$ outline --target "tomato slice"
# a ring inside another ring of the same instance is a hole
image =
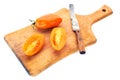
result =
[[[50,42],[52,46],[55,50],[60,50],[65,46],[66,40],[66,32],[64,28],[54,28],[51,33],[50,38]]]
[[[39,52],[42,48],[45,42],[45,36],[42,34],[37,33],[35,34],[34,34],[28,38],[25,42],[23,46],[23,50],[25,53],[25,55],[30,56],[34,55]]]

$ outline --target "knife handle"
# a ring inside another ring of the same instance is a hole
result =
[[[79,31],[75,31],[76,33],[77,39],[78,47],[80,54],[85,54],[86,53],[85,48],[85,46],[80,32]]]

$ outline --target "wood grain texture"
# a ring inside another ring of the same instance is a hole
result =
[[[63,20],[61,24],[57,27],[61,27],[65,28],[65,29],[67,33],[67,39],[66,43],[64,47],[61,51],[57,51],[52,48],[50,44],[50,39],[49,41],[51,30],[45,31],[38,31],[32,28],[32,26],[30,25],[24,28],[8,34],[7,35],[6,34],[4,38],[7,43],[13,51],[24,67],[31,76],[34,76],[38,74],[47,68],[51,65],[62,59],[71,54],[72,54],[78,50],[77,42],[75,33],[72,30],[72,28],[70,18],[69,11],[65,8],[62,9],[54,13],[60,16]],[[77,19],[78,19],[81,30],[81,33],[85,46],[87,46],[96,42],[96,39],[91,29],[92,24],[101,19],[111,14],[112,12],[112,11],[108,6],[104,5],[104,6],[100,8],[100,9],[93,13],[89,15],[80,15],[76,14]],[[26,39],[34,33],[40,33],[45,35],[45,44],[41,51],[37,54],[31,57],[26,56],[23,51],[22,48],[23,45]]]

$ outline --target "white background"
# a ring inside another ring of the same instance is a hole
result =
[[[120,45],[120,35],[119,37],[120,31],[120,5],[119,0],[69,0],[0,0],[0,51],[0,80],[120,80],[120,49],[119,51]],[[62,8],[68,8],[69,3],[73,3],[75,5],[75,9],[76,13],[80,14],[85,15],[92,13],[100,8],[105,4],[112,8],[113,12],[113,14],[92,25],[92,29],[97,39],[97,43],[86,48],[87,53],[85,55],[81,55],[77,52],[72,55],[69,56],[55,64],[50,67],[38,75],[34,77],[29,76],[25,70],[12,51],[8,46],[4,40],[4,36],[9,33],[20,29],[30,24],[29,19],[35,19],[40,16],[49,13],[53,13]]]

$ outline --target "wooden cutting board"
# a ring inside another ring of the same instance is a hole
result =
[[[67,41],[64,48],[60,51],[57,51],[55,50],[51,47],[49,37],[50,39],[50,34],[51,30],[45,31],[38,31],[32,28],[32,26],[30,25],[24,28],[8,34],[7,35],[6,34],[4,38],[7,43],[13,51],[26,70],[31,76],[34,76],[38,74],[47,68],[51,65],[60,60],[71,54],[72,54],[78,50],[77,42],[76,40],[76,36],[72,29],[70,18],[69,11],[65,8],[62,9],[54,13],[60,16],[63,20],[61,24],[57,27],[61,27],[65,28],[65,29],[67,33]],[[96,42],[96,39],[91,29],[91,25],[97,21],[111,14],[112,12],[112,10],[107,6],[105,5],[100,8],[100,9],[93,13],[89,15],[80,15],[76,14],[77,18],[79,22],[79,24],[81,28],[81,35],[83,36],[83,40],[86,47],[87,46]],[[45,35],[45,44],[42,50],[37,54],[31,57],[26,56],[23,51],[22,48],[23,45],[27,38],[33,34],[34,33],[41,33]]]

